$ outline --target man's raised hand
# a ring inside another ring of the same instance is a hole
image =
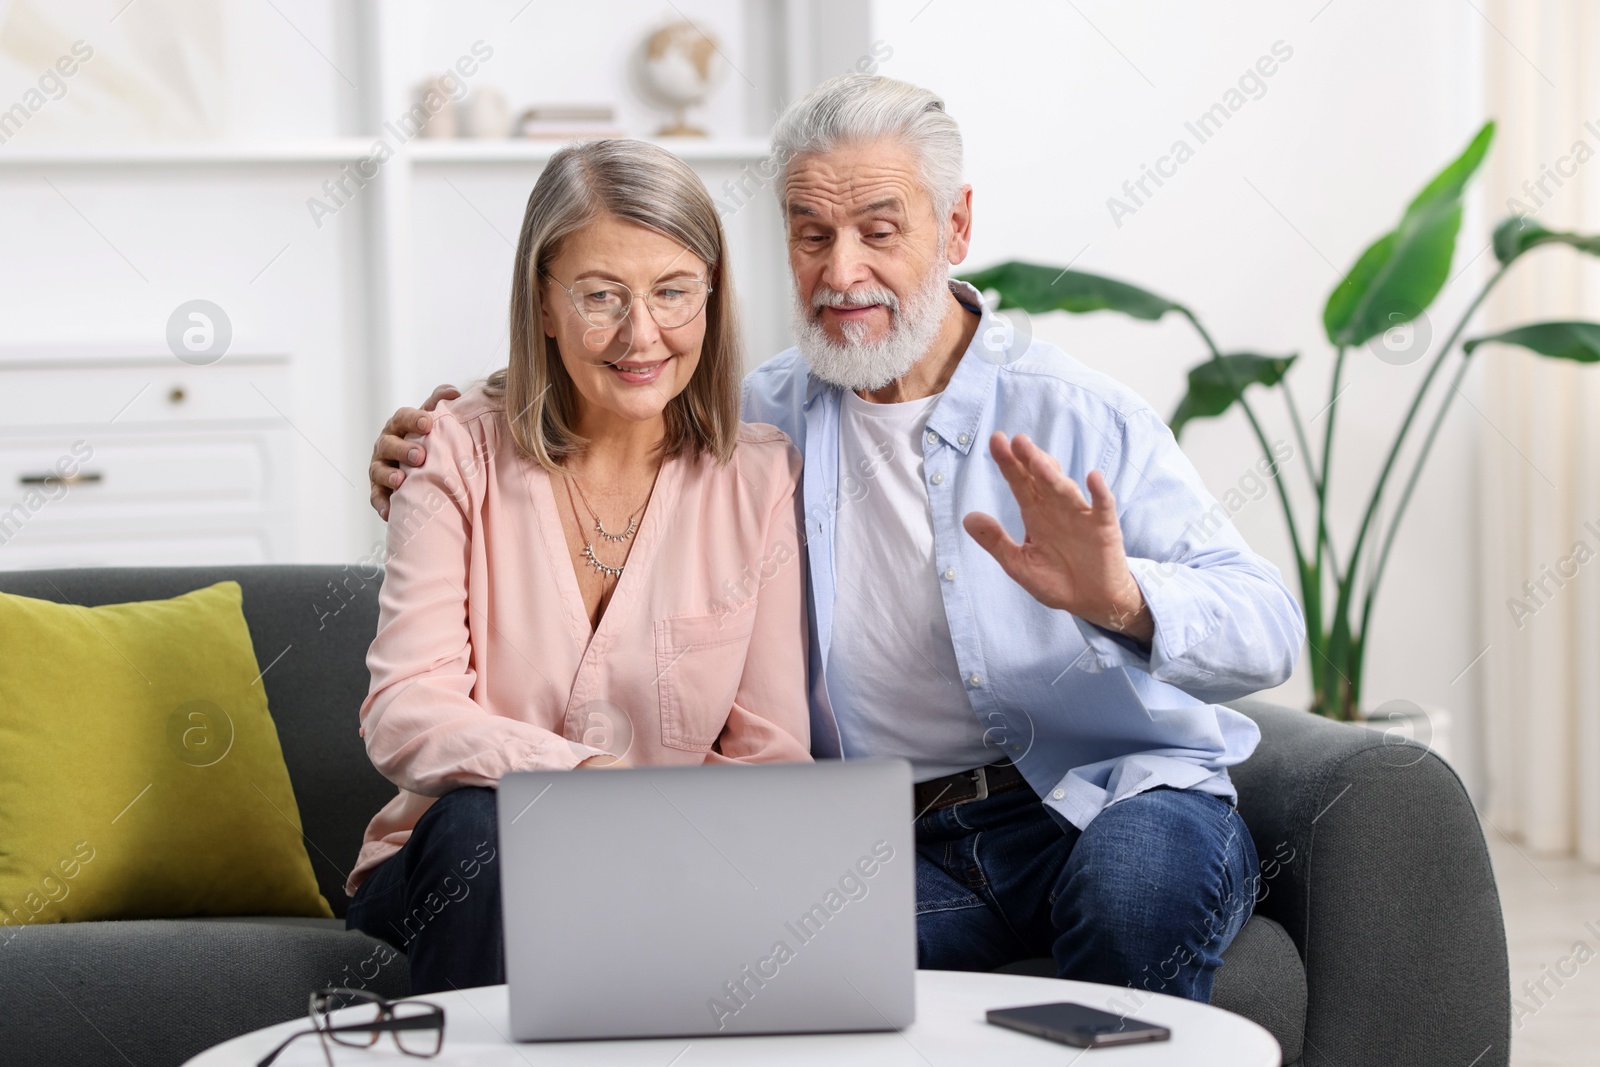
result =
[[[1154,634],[1153,619],[1128,564],[1114,498],[1100,471],[1093,471],[1085,478],[1089,499],[1053,458],[1021,433],[1010,439],[999,431],[991,436],[990,450],[1020,507],[1026,533],[1021,545],[1013,540],[995,517],[974,511],[962,520],[966,531],[999,562],[1004,571],[1042,604],[1068,612],[1098,626],[1148,645]]]

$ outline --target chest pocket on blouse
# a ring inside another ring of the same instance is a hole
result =
[[[728,718],[743,672],[756,611],[745,611],[674,617],[654,622],[654,635],[662,744],[668,748],[705,751],[717,740]]]

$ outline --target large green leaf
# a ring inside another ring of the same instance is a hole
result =
[[[1208,360],[1192,368],[1188,374],[1189,388],[1169,421],[1170,427],[1175,436],[1179,435],[1187,422],[1197,418],[1212,417],[1222,414],[1237,401],[1245,388],[1252,384],[1270,386],[1278,383],[1296,359],[1296,355],[1276,357],[1249,353],[1232,353]]]
[[[1379,238],[1361,254],[1345,279],[1331,292],[1324,311],[1324,326],[1330,342],[1339,346],[1357,346],[1386,330],[1417,317],[1434,300],[1447,281],[1461,219],[1461,196],[1466,184],[1481,164],[1494,134],[1494,122],[1486,123],[1459,157],[1450,163],[1411,201],[1396,228]]]
[[[1527,217],[1514,215],[1505,219],[1496,227],[1493,237],[1493,246],[1496,257],[1503,264],[1507,264],[1531,248],[1544,244],[1561,243],[1591,254],[1600,255],[1600,235],[1583,235],[1574,233],[1552,231]]]
[[[1463,345],[1463,351],[1469,355],[1480,345],[1491,343],[1518,345],[1545,356],[1589,363],[1600,361],[1600,323],[1577,321],[1555,321],[1525,325],[1491,335],[1468,340]]]
[[[1181,305],[1140,288],[1117,280],[1084,272],[1017,261],[1010,261],[961,277],[980,291],[996,291],[1001,297],[999,308],[1017,307],[1031,314],[1055,310],[1082,313],[1103,310],[1117,311],[1142,320],[1155,321],[1170,311],[1183,311]]]

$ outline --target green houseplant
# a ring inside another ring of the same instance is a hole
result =
[[[1079,271],[1012,261],[964,276],[981,291],[998,293],[998,309],[1016,308],[1028,313],[1113,311],[1148,322],[1174,313],[1193,327],[1208,357],[1188,372],[1188,389],[1169,421],[1175,435],[1194,419],[1218,416],[1238,404],[1264,453],[1273,454],[1247,390],[1252,386],[1277,389],[1286,407],[1316,505],[1311,527],[1300,524],[1281,477],[1273,479],[1294,554],[1311,653],[1313,711],[1339,719],[1360,718],[1363,674],[1372,609],[1400,522],[1475,349],[1489,343],[1519,346],[1546,357],[1583,362],[1600,361],[1600,322],[1544,321],[1461,342],[1468,320],[1516,261],[1538,247],[1558,244],[1600,256],[1600,236],[1555,232],[1522,215],[1509,216],[1494,229],[1492,246],[1498,265],[1433,355],[1390,445],[1347,551],[1340,557],[1329,541],[1327,506],[1338,396],[1349,353],[1419,319],[1446,285],[1461,223],[1464,188],[1483,162],[1494,133],[1493,122],[1485,124],[1462,153],[1435,176],[1407,206],[1398,224],[1369,245],[1328,297],[1323,312],[1323,328],[1334,355],[1320,458],[1312,452],[1288,377],[1298,355],[1266,355],[1245,351],[1222,351],[1191,308],[1131,284]],[[1397,458],[1442,368],[1459,348],[1455,374],[1428,424],[1412,467],[1396,491]],[[1396,492],[1386,528],[1379,530],[1378,511],[1387,494]]]

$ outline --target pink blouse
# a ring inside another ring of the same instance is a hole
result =
[[[411,472],[392,498],[378,631],[368,653],[371,689],[360,710],[361,732],[373,763],[400,791],[372,820],[345,889],[351,896],[372,869],[399,850],[434,799],[459,786],[493,786],[509,771],[569,768],[606,750],[641,765],[809,760],[805,626],[795,498],[801,458],[781,431],[766,425],[740,425],[735,455],[725,467],[701,455],[666,460],[599,628],[590,627],[548,472],[517,452],[498,403],[479,388],[439,406],[423,466]],[[597,554],[605,561],[621,554],[597,537]]]

